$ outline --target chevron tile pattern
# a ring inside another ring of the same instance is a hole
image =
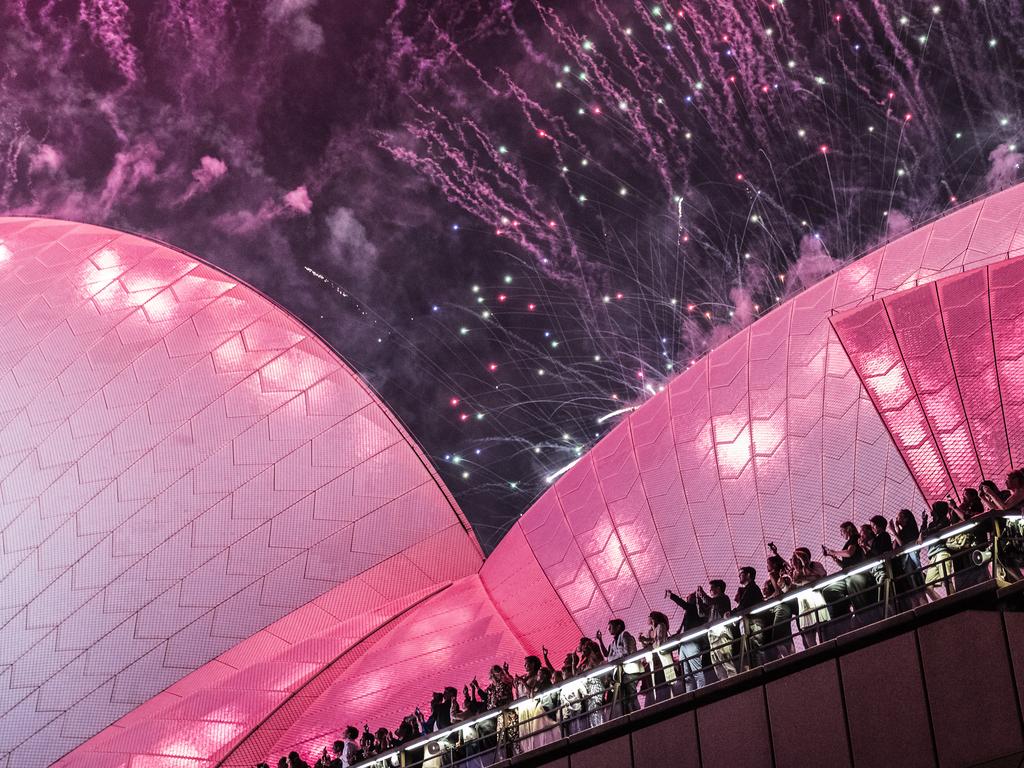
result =
[[[870,253],[781,305],[698,361],[625,419],[534,503],[483,565],[462,518],[412,445],[353,375],[302,328],[227,277],[200,264],[185,269],[156,245],[110,233],[97,245],[100,230],[0,220],[0,271],[28,258],[32,267],[0,273],[0,354],[5,386],[0,388],[0,513],[4,524],[1,686],[8,765],[27,765],[89,739],[61,764],[90,767],[248,765],[298,746],[309,756],[351,721],[390,724],[433,690],[545,645],[560,653],[616,615],[639,631],[651,609],[665,610],[664,590],[686,591],[713,576],[731,577],[739,565],[764,563],[766,539],[783,548],[837,541],[839,522],[921,505],[938,489],[1021,461],[1023,328],[1022,279],[1024,185],[964,207]],[[882,397],[888,385],[919,390],[906,407]],[[987,394],[953,402],[951,383]],[[182,303],[188,303],[188,321],[174,322]],[[117,721],[96,736],[96,723]]]
[[[329,624],[478,570],[482,556],[468,525],[418,449],[372,393],[333,352],[285,312],[238,281],[170,247],[102,228],[42,220],[0,217],[0,739],[0,766],[44,766],[246,638],[341,585],[348,585],[307,626]],[[387,575],[358,579],[387,561]],[[443,553],[452,565],[435,564]]]
[[[1021,400],[1024,395],[1024,258],[1014,258],[954,275],[884,298],[831,319],[880,415],[897,442],[917,480],[929,498],[939,499],[990,478],[1002,486],[1006,473],[1021,462]]]
[[[1003,395],[1007,429],[985,398],[967,404],[949,438],[961,456],[968,422],[982,437],[979,459],[957,459],[960,474],[976,478],[978,460],[997,472],[1008,462],[1007,444],[1020,451],[1021,397],[1018,380],[1022,347],[1020,288],[1008,258],[1024,254],[1024,184],[957,210],[870,253],[784,303],[692,365],[623,421],[535,503],[483,566],[484,583],[508,581],[525,560],[520,540],[524,540],[579,628],[591,634],[614,614],[641,629],[650,610],[667,610],[664,588],[686,593],[711,577],[722,576],[733,588],[738,565],[764,566],[766,541],[775,541],[782,550],[839,541],[838,524],[924,504],[917,482],[929,498],[946,486],[917,471],[922,460],[913,437],[892,438],[889,431],[918,435],[927,419],[907,415],[895,426],[866,389],[829,320],[834,313],[871,310],[882,296],[895,305],[914,301],[915,291],[947,293],[942,312],[969,302],[976,322],[948,332],[968,334],[952,347],[960,357],[945,367],[968,367],[978,386],[992,390],[996,381],[1008,383]],[[989,289],[950,276],[991,263],[992,319],[983,323],[977,311]],[[512,612],[506,616],[521,637],[536,633],[536,614]],[[977,364],[969,352],[982,349],[995,333],[997,359]],[[865,326],[863,335],[873,343],[881,332]],[[893,392],[903,392],[907,381],[893,382]],[[937,299],[928,315],[938,324]],[[922,365],[931,352],[920,348]]]

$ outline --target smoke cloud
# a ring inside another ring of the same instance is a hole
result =
[[[1004,143],[999,145],[991,151],[988,157],[990,166],[985,178],[987,190],[991,192],[1004,188],[1016,182],[1024,156],[1017,150],[1015,145]]]

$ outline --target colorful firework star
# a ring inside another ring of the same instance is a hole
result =
[[[587,450],[616,420],[718,342],[865,249],[965,200],[1019,179],[1024,11],[1018,2],[847,2],[736,0],[732,2],[411,2],[354,10],[312,0],[242,4],[180,0],[135,8],[120,2],[36,3],[26,1],[4,9],[0,78],[0,207],[117,225],[159,235],[241,275],[291,309],[339,349],[401,415],[428,449],[489,547],[553,477]]]

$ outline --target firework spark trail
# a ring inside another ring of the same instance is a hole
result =
[[[566,167],[566,158],[563,149],[563,142],[576,148],[574,154],[579,155],[578,147],[581,146],[581,142],[563,117],[546,108],[530,97],[524,89],[517,85],[507,72],[503,72],[507,89],[519,104],[524,117],[536,135],[540,138],[549,141],[560,168]],[[568,194],[573,197],[574,193],[571,177],[562,174]]]
[[[539,4],[535,5],[548,29],[562,46],[562,50],[571,57],[579,74],[577,80],[586,83],[606,110],[615,117],[616,121],[625,125],[645,149],[651,152],[654,168],[661,178],[665,189],[670,189],[673,185],[670,175],[666,148],[661,137],[651,131],[645,119],[643,105],[653,103],[657,100],[644,91],[637,92],[620,83],[613,77],[610,64],[589,39],[580,35],[565,24],[549,9]],[[591,111],[600,110],[601,106],[591,106]]]
[[[450,201],[473,211],[499,234],[507,237],[533,254],[539,263],[547,263],[550,255],[560,250],[558,236],[549,225],[551,214],[541,209],[528,180],[515,165],[503,158],[504,152],[473,120],[466,117],[454,123],[434,108],[421,105],[424,120],[407,126],[409,132],[426,150],[422,156],[385,138],[381,145],[396,158],[414,166],[438,184]]]
[[[930,86],[922,66],[936,67],[912,47],[909,33],[882,2],[854,6],[833,17],[820,17],[805,6],[773,6],[772,13],[748,3],[706,3],[690,8],[632,2],[629,22],[606,0],[589,5],[591,26],[537,0],[529,2],[549,40],[543,42],[508,2],[504,7],[516,40],[531,43],[527,58],[558,83],[556,91],[575,99],[580,125],[559,114],[555,92],[545,96],[503,69],[504,92],[513,94],[532,133],[546,132],[560,166],[568,166],[563,146],[582,158],[563,179],[563,192],[587,205],[574,207],[558,200],[558,186],[529,184],[537,179],[528,165],[480,151],[453,133],[403,149],[402,160],[426,167],[451,200],[493,226],[497,217],[512,213],[520,221],[550,210],[566,211],[564,237],[538,240],[533,231],[496,227],[539,260],[556,249],[570,247],[589,269],[557,272],[579,292],[579,308],[597,347],[627,343],[641,352],[617,355],[639,370],[650,367],[653,348],[644,350],[644,336],[661,337],[659,326],[669,325],[675,337],[667,346],[685,358],[707,337],[681,308],[658,312],[683,293],[693,292],[702,308],[734,305],[742,323],[749,322],[755,294],[788,294],[790,287],[772,276],[810,235],[809,219],[817,219],[813,243],[849,256],[865,246],[884,216],[904,199],[899,182],[907,163],[923,178],[942,164],[948,134],[939,116],[941,95]],[[709,167],[736,174],[733,204],[746,197],[743,227],[702,204],[696,165],[706,177]],[[617,282],[636,285],[636,315],[620,324],[606,312],[592,312],[591,297],[596,287]],[[653,231],[647,243],[623,237],[622,225],[646,227],[679,191],[677,225],[671,233]],[[686,244],[702,253],[695,263],[712,258],[726,267],[726,275],[715,276],[680,268]],[[985,49],[972,39],[953,74],[978,70],[977,58]],[[816,166],[826,195],[802,199],[808,166]],[[1006,101],[998,79],[974,95],[983,107]],[[588,219],[587,189],[609,194],[621,184],[622,202],[601,201]],[[912,23],[927,35],[947,36],[928,9]],[[478,86],[493,96],[486,71],[462,57]],[[474,144],[496,132],[487,122],[473,122]],[[746,249],[763,253],[750,264],[739,257]],[[427,139],[427,122],[412,127],[412,135]],[[748,152],[751,145],[763,148],[760,158]],[[491,157],[501,172],[483,166]],[[738,291],[728,285],[729,278],[744,286]],[[645,179],[640,190],[628,179]],[[693,147],[682,148],[693,132]]]
[[[376,382],[436,456],[458,452],[477,474],[460,489],[463,466],[446,476],[461,495],[495,487],[504,477],[531,491],[615,421],[596,419],[649,396],[714,344],[884,236],[1020,174],[1024,8],[1013,0],[911,0],[850,3],[719,1],[396,0],[386,9],[298,0],[288,3],[191,0],[43,2],[0,2],[0,24],[17,32],[0,38],[0,202],[7,211],[43,213],[145,231],[212,257],[298,311]],[[373,307],[333,316],[347,298],[316,289],[297,263],[352,286]],[[360,232],[361,247],[334,231],[338,212]],[[367,26],[358,56],[345,31],[361,21]],[[369,274],[359,253],[379,252],[381,274]],[[377,330],[385,327],[397,346],[392,356]],[[439,413],[445,391],[461,404]],[[359,346],[371,334],[379,355]]]

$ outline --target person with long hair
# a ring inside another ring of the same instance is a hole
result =
[[[973,560],[974,551],[989,546],[992,527],[991,520],[975,521],[974,528],[946,538],[946,543],[951,555],[954,585],[957,590],[965,589],[984,582],[989,578],[988,569],[984,565],[976,566]],[[950,510],[950,518],[951,524],[967,523],[985,514],[985,507],[978,490],[970,487],[964,489],[959,504],[951,495],[947,500]]]
[[[584,702],[583,710],[586,714],[581,719],[581,730],[600,725],[606,721],[606,708],[605,700],[610,680],[609,676],[594,675],[584,678]],[[604,658],[596,642],[590,641],[585,647],[580,666],[580,672],[585,674],[601,667],[604,663]]]
[[[804,647],[808,648],[818,644],[824,638],[819,635],[819,628],[827,625],[829,617],[825,599],[819,590],[805,589],[826,576],[826,570],[821,563],[812,559],[811,551],[805,547],[798,547],[794,551],[790,561],[790,576],[792,588],[799,592],[797,599],[798,613],[798,624]]]
[[[500,709],[496,724],[496,759],[500,761],[521,753],[519,716],[515,708],[510,707],[514,697],[514,680],[502,665],[493,665],[489,674],[490,683],[485,692],[486,709],[491,710]]]
[[[1000,585],[1004,586],[1024,580],[1024,525],[1019,521],[1004,520],[999,535],[993,542],[993,574]],[[1001,491],[990,481],[984,481],[979,489],[981,498],[987,509],[994,511],[1020,511],[1024,504],[1024,471],[1014,469],[1006,476],[1007,491]]]
[[[825,548],[825,554],[832,558],[843,569],[851,568],[864,560],[865,556],[860,540],[860,532],[856,525],[849,520],[840,525],[840,532],[844,539],[844,546],[839,549],[831,549]],[[855,613],[869,611],[877,601],[877,591],[873,580],[868,574],[861,573],[847,576],[845,580],[846,592]]]
[[[979,492],[983,502],[990,509],[1002,511],[1012,511],[1024,506],[1024,470],[1017,470],[1010,471],[1006,478],[1006,486],[1008,493],[1004,495],[991,489],[994,484],[981,484],[984,486]]]
[[[550,671],[544,667],[538,657],[531,655],[524,658],[525,675],[515,678],[519,697],[523,699],[517,706],[521,738],[520,742],[522,751],[530,751],[558,739],[557,730],[548,715],[550,704],[550,696],[544,697],[544,692],[551,687]]]
[[[907,610],[921,605],[927,601],[923,592],[924,583],[919,549],[913,552],[900,554],[892,560],[894,585],[897,596],[897,604],[900,610]],[[904,508],[897,513],[896,517],[889,521],[889,528],[892,534],[894,548],[899,550],[917,543],[920,538],[920,531],[915,517],[910,510]]]
[[[662,651],[656,650],[668,642],[669,632],[669,622],[667,616],[659,611],[651,611],[648,620],[648,635],[641,635],[637,638],[645,648],[653,650],[650,656],[651,671],[644,681],[645,695],[647,704],[668,699],[671,695],[671,685],[676,680],[675,661],[671,651]]]

